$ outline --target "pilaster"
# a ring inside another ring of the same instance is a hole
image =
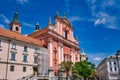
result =
[[[52,61],[53,63],[52,58],[53,60],[52,53],[53,49],[52,48],[52,38],[48,38],[48,47],[49,57],[50,63],[50,67],[52,67]]]

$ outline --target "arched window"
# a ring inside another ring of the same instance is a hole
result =
[[[18,29],[20,28],[16,27],[16,31],[20,30]]]

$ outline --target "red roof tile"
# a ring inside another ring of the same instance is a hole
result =
[[[18,33],[8,30],[6,30],[2,28],[0,28],[0,36],[1,36],[13,39],[17,40],[28,43],[40,46],[43,46],[44,42],[43,44],[43,41],[38,40],[34,38],[22,35],[23,34]]]
[[[46,27],[33,33],[28,35],[28,36],[32,37],[36,37],[41,35],[47,33],[49,29],[47,28],[49,27]]]

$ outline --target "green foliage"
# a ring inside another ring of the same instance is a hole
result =
[[[95,68],[95,64],[94,64],[90,62],[83,61],[75,63],[72,69],[74,77],[79,78],[90,78],[92,75],[92,73]]]
[[[69,76],[69,71],[72,70],[72,64],[74,64],[70,61],[66,61],[68,62],[63,61],[60,65],[60,67],[62,70],[63,68],[67,76]]]

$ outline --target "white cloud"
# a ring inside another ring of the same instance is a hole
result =
[[[102,7],[111,6],[112,6],[116,5],[116,1],[114,0],[107,0],[102,3]]]
[[[25,23],[24,21],[23,25],[29,27],[33,27],[33,25],[28,23]]]
[[[9,18],[7,18],[2,14],[0,14],[0,19],[5,23],[9,24],[11,22],[7,19]]]
[[[103,18],[101,19],[97,19],[94,24],[96,25],[94,26],[101,24],[105,24],[106,20],[107,19]]]
[[[100,0],[98,3],[98,0],[86,0],[88,3],[89,7],[91,11],[91,16],[92,14],[91,19],[95,20],[93,21],[95,26],[102,24],[102,26],[106,28],[120,30],[119,18],[118,14],[119,15],[118,13],[114,14],[111,15],[110,11],[105,10],[109,8],[110,8],[111,12],[112,10],[115,11],[113,10],[118,11],[116,10],[120,11],[119,10],[120,5],[116,3],[119,3],[119,0],[118,1],[112,0]]]
[[[0,24],[0,28],[5,28],[3,24]]]
[[[78,16],[73,16],[69,18],[70,23],[71,22],[83,20]]]
[[[102,59],[100,57],[96,57],[92,60],[96,61],[100,61]]]
[[[16,0],[18,3],[23,4],[30,2],[27,0]]]

